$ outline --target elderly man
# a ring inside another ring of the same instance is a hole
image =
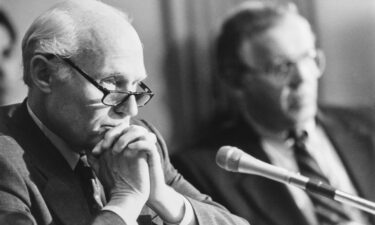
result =
[[[12,87],[12,82],[14,79],[11,72],[12,68],[14,65],[11,61],[15,46],[16,38],[16,33],[9,19],[3,10],[0,9],[0,105],[4,104],[7,100],[9,92]]]
[[[143,106],[151,100],[153,94],[143,81],[147,76],[144,65],[142,45],[136,32],[124,14],[110,6],[94,0],[60,2],[35,20],[27,32],[22,43],[24,69],[24,79],[29,88],[28,98],[21,104],[2,107],[0,113],[0,224],[36,224],[40,225],[61,224],[69,225],[88,224],[215,224],[248,224],[245,220],[231,214],[226,209],[210,200],[208,196],[203,195],[180,176],[170,163],[165,143],[156,130],[146,122],[133,119],[138,113],[138,107]]]
[[[280,4],[269,1],[255,1],[242,4],[232,12],[223,25],[217,44],[217,52],[219,71],[222,79],[235,97],[240,113],[231,117],[231,121],[219,121],[220,125],[211,130],[210,136],[204,139],[192,150],[188,149],[175,157],[173,162],[181,173],[202,191],[206,192],[233,212],[258,225],[273,225],[352,224],[375,224],[375,219],[358,210],[303,191],[297,188],[280,184],[262,177],[229,173],[215,166],[215,153],[222,145],[233,145],[259,159],[283,168],[300,173],[306,176],[324,181],[341,190],[375,201],[375,181],[373,177],[375,156],[372,136],[375,132],[373,119],[369,113],[337,108],[322,108],[318,110],[317,103],[318,80],[324,67],[324,59],[321,51],[315,46],[315,37],[308,22],[298,13],[296,7],[290,4]]]

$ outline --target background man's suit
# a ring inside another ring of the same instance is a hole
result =
[[[241,120],[237,120],[229,125],[220,128],[212,135],[194,147],[172,157],[172,162],[182,175],[201,191],[211,196],[216,201],[224,205],[232,212],[249,220],[252,224],[263,225],[307,225],[307,221],[300,212],[285,185],[257,176],[227,172],[217,166],[215,162],[215,156],[218,149],[224,145],[231,145],[239,148],[261,160],[270,163],[269,159],[260,144],[258,136],[251,127]],[[339,109],[326,109],[318,114],[317,121],[325,130],[344,164],[349,176],[360,196],[375,202],[375,153],[373,136],[375,131],[372,119],[368,113],[352,112]],[[375,224],[374,216],[371,223]]]
[[[7,217],[10,221],[34,219],[38,225],[57,224],[66,225],[87,224],[92,218],[77,177],[59,152],[44,135],[31,118],[27,111],[26,104],[15,105],[0,108],[0,219]],[[200,224],[246,224],[245,221],[231,215],[219,205],[211,201],[209,197],[200,193],[179,175],[170,163],[165,144],[156,130],[143,122],[142,124],[155,132],[158,137],[158,145],[163,163],[166,182],[172,187],[185,196],[191,203]],[[151,215],[154,224],[162,224],[161,220],[150,208],[144,208],[141,214]]]

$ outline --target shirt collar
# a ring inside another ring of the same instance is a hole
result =
[[[267,129],[262,126],[249,116],[246,116],[246,120],[254,129],[260,136],[262,139],[266,139],[279,142],[284,142],[288,137],[288,131],[279,132],[275,132]],[[316,126],[316,122],[314,118],[312,118],[304,123],[303,125],[299,127],[299,129],[304,130],[309,134],[311,134],[315,132]]]
[[[26,103],[28,112],[33,120],[45,135],[59,151],[73,170],[78,162],[80,157],[78,153],[74,152],[63,139],[59,137],[44,125],[31,109],[28,103],[28,102]]]

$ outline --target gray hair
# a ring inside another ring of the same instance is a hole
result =
[[[38,53],[44,53],[53,54],[65,57],[71,57],[78,54],[85,49],[85,45],[79,39],[83,33],[94,27],[99,21],[103,22],[104,19],[113,18],[124,20],[129,23],[131,22],[130,18],[123,12],[98,0],[80,0],[78,1],[68,0],[58,3],[38,17],[35,20],[27,31],[22,42],[22,52],[24,72],[23,75],[24,82],[29,86],[31,86],[31,82],[29,73],[30,69],[30,62],[33,56]]]
[[[247,40],[261,33],[269,28],[274,26],[280,19],[290,14],[298,14],[297,7],[291,3],[283,3],[272,1],[263,0],[261,1],[248,1],[241,4],[230,12],[224,21],[216,43],[216,60],[217,58],[219,76],[230,84],[236,86],[240,85],[240,78],[245,68],[239,54],[239,49],[243,42],[243,40]]]

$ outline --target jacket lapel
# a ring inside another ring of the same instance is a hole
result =
[[[309,225],[297,206],[292,196],[285,185],[256,175],[246,175],[240,174],[238,181],[239,192],[243,193],[244,198],[248,198],[247,202],[255,206],[251,207],[259,210],[257,212],[259,218],[263,219],[261,223],[267,224],[284,225]],[[259,136],[247,122],[240,118],[238,120],[234,121],[225,131],[223,135],[224,139],[217,139],[213,140],[213,143],[221,142],[225,145],[232,145],[237,147],[256,158],[270,164],[270,160],[260,145],[260,140]]]
[[[255,204],[263,218],[268,221],[268,224],[289,225],[308,225],[307,221],[301,213],[286,186],[286,185],[259,176],[251,175],[244,175],[240,182],[240,187],[244,193],[248,193],[249,197],[249,201],[253,201],[253,204]],[[271,162],[258,144],[255,146],[239,146],[242,150],[249,149],[250,154],[254,157],[267,163]]]
[[[70,224],[88,224],[91,220],[91,216],[86,202],[83,196],[84,196],[81,190],[78,186],[73,183],[68,185],[64,179],[58,178],[50,178],[46,185],[45,189],[42,194],[44,197],[47,204],[51,209],[53,213],[59,220],[63,224],[69,225]]]
[[[26,103],[24,102],[15,112],[13,118],[14,127],[13,131],[16,138],[25,151],[25,160],[31,171],[36,171],[39,177],[45,177],[43,181],[38,180],[36,183],[54,219],[58,219],[60,223],[68,225],[73,224],[87,224],[91,218],[87,204],[77,179],[66,161],[63,157],[37,126],[31,118],[27,111]],[[31,179],[33,179],[33,174],[31,173]]]
[[[375,170],[375,165],[374,163],[375,159],[373,141],[372,131],[358,123],[351,121],[350,119],[346,121],[341,121],[331,117],[327,114],[320,113],[318,118],[342,160],[352,182],[359,193],[362,196],[373,201],[375,200],[375,194],[374,190],[375,186],[375,180],[373,174]]]

